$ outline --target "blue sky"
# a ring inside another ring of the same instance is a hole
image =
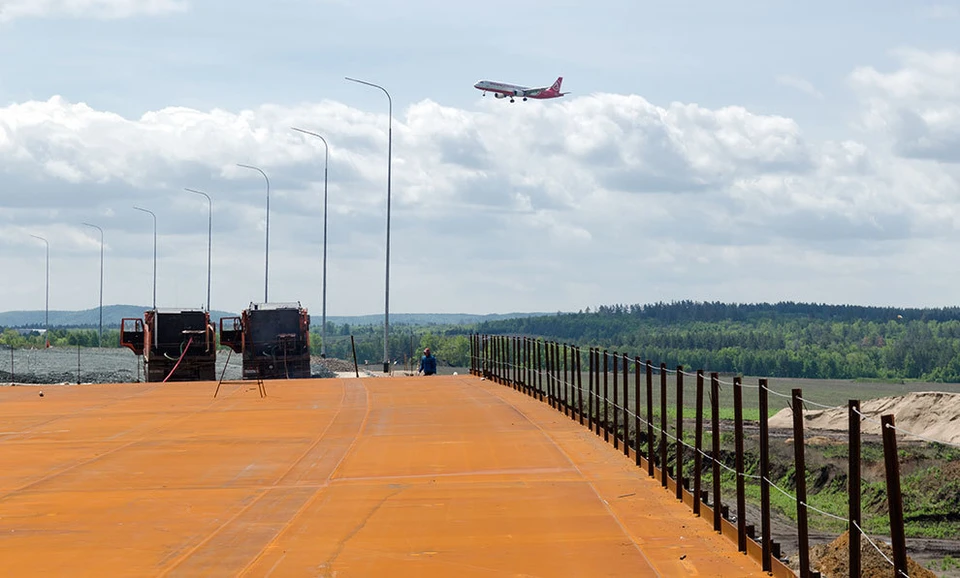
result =
[[[238,162],[259,164],[271,176],[271,281],[277,299],[301,301],[318,311],[322,147],[288,131],[290,123],[323,133],[331,144],[328,314],[378,313],[382,308],[386,106],[382,93],[343,80],[350,75],[385,85],[394,99],[394,182],[391,311],[483,312],[574,310],[599,304],[690,298],[727,301],[790,300],[902,305],[952,305],[959,276],[948,267],[959,245],[960,76],[960,3],[793,2],[411,2],[158,0],[6,0],[0,2],[0,153],[6,161],[0,193],[0,265],[24,282],[0,288],[0,309],[37,309],[36,283],[43,280],[33,233],[51,237],[51,309],[87,308],[97,302],[89,290],[95,236],[78,221],[101,223],[108,239],[106,303],[149,303],[151,266],[147,222],[129,206],[151,204],[160,214],[161,254],[158,300],[162,306],[201,306],[205,290],[205,207],[181,187],[206,189],[215,198],[213,307],[238,309],[262,297],[263,179],[233,166]],[[547,86],[560,74],[570,94],[560,101],[510,103],[482,97],[471,85],[480,78]]]

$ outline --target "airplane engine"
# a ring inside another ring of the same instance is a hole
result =
[[[518,96],[519,97],[524,95],[522,94],[524,94],[522,90],[514,90],[513,92],[514,96]]]
[[[501,93],[494,93],[495,98],[500,99],[504,98],[507,96]]]

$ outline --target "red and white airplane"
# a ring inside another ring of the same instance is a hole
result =
[[[488,92],[492,92],[496,98],[500,99],[510,97],[510,102],[514,102],[514,97],[521,97],[525,102],[528,98],[541,99],[548,99],[562,97],[569,92],[560,92],[561,85],[563,78],[559,76],[552,86],[546,87],[531,88],[522,86],[498,82],[483,80],[477,82],[474,87],[482,91],[484,96]]]

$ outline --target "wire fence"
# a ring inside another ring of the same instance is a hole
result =
[[[692,372],[596,348],[586,349],[539,338],[476,334],[471,337],[471,373],[517,389],[551,405],[635,459],[635,463],[699,515],[712,517],[714,529],[736,541],[739,550],[758,559],[763,569],[778,576],[795,576],[781,557],[780,544],[774,541],[771,520],[771,489],[789,499],[795,506],[800,578],[819,576],[810,566],[810,513],[844,524],[849,531],[849,576],[860,577],[862,538],[878,552],[897,576],[908,577],[897,436],[960,449],[959,444],[912,432],[896,425],[893,414],[874,415],[863,411],[859,400],[847,401],[847,506],[845,516],[811,504],[808,498],[805,455],[804,406],[830,410],[836,407],[805,398],[798,387],[787,393],[770,388],[767,378],[748,385],[738,376],[722,380],[719,373]],[[892,557],[862,528],[862,421],[879,424],[883,446],[886,490]],[[793,475],[793,489],[776,484],[771,473],[770,396],[783,400],[790,409],[794,463],[787,466],[805,475]],[[747,464],[745,410],[756,408],[759,463]],[[748,524],[746,483],[760,486],[759,536],[754,525]],[[721,429],[721,396],[733,405],[733,416],[723,415],[728,431]],[[737,488],[728,499],[721,483],[723,475],[732,476]],[[685,394],[694,398],[693,415],[686,414]],[[744,391],[752,392],[757,404],[746,405]],[[692,443],[684,424],[695,421]],[[729,433],[733,434],[733,452],[729,447]],[[709,435],[710,448],[703,446]]]

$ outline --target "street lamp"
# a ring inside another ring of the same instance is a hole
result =
[[[210,312],[211,286],[211,258],[212,236],[212,201],[210,197],[207,193],[197,190],[188,188],[184,188],[185,191],[206,197],[208,204],[208,244],[207,267],[208,271],[207,280],[207,291],[206,308],[208,313]]]
[[[266,200],[266,232],[265,255],[265,270],[264,293],[264,303],[268,303],[268,281],[269,259],[269,227],[270,205],[270,185],[269,180],[265,172],[259,168],[251,165],[239,164],[238,162],[237,166],[258,171],[265,178],[267,195]]]
[[[97,225],[87,223],[83,223],[83,225],[97,229],[100,233],[100,279],[99,302],[99,319],[98,342],[98,348],[102,348],[103,304],[103,230]]]
[[[384,334],[384,373],[388,373],[390,364],[388,340],[389,328],[389,281],[390,259],[390,222],[391,188],[392,150],[392,99],[386,89],[381,86],[361,80],[345,77],[347,80],[380,89],[388,97],[388,158],[387,191],[386,230],[386,258],[385,303]]]
[[[156,216],[152,211],[142,208],[134,206],[133,208],[140,211],[150,214],[153,218],[154,227],[153,228],[153,306],[153,310],[156,310],[156,282],[157,260],[157,221]]]
[[[46,269],[45,298],[45,333],[44,338],[46,347],[49,347],[49,324],[48,320],[49,306],[49,242],[43,237],[31,234],[30,236],[42,240],[46,246]]]
[[[326,140],[319,134],[294,127],[290,127],[294,130],[318,138],[323,142],[325,149],[324,178],[324,198],[323,205],[324,209],[323,232],[323,254],[322,277],[322,318],[321,341],[321,357],[326,358],[326,339],[325,335],[326,327],[326,295],[327,273],[327,214],[328,152],[328,145]]]

